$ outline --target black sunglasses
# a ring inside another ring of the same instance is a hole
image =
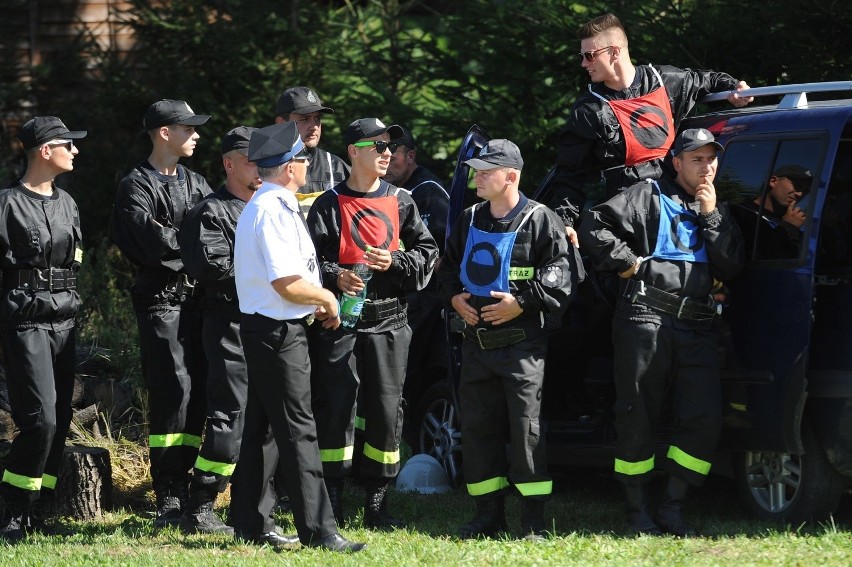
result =
[[[400,144],[396,142],[389,142],[378,140],[373,141],[364,141],[351,144],[356,147],[368,147],[374,145],[376,148],[377,153],[382,154],[389,148],[392,154],[400,147]]]
[[[610,45],[596,50],[583,52],[576,55],[579,57],[579,62],[582,63],[584,59],[588,62],[592,62],[596,58],[597,54],[614,46]]]
[[[50,147],[64,147],[68,152],[72,152],[75,147],[73,141],[67,140],[69,141],[53,141],[45,143]]]

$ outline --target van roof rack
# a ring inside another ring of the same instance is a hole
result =
[[[852,81],[835,81],[833,82],[820,82],[758,87],[744,90],[738,93],[742,96],[762,97],[767,96],[784,96],[776,108],[781,109],[808,108],[807,93],[848,91],[852,91]],[[725,100],[730,91],[725,91],[709,95],[701,99],[701,102],[713,102]]]

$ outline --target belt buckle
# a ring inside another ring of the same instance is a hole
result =
[[[181,284],[183,288],[187,289],[192,290],[196,287],[195,280],[188,277],[188,275],[184,273],[185,274],[181,274]]]
[[[690,298],[686,297],[685,297],[681,300],[679,308],[676,315],[677,318],[680,319],[687,300]]]
[[[315,319],[315,315],[316,314],[312,313],[305,317],[305,321],[307,326],[310,326],[314,323]]]
[[[481,349],[487,350],[486,346],[484,345],[482,341],[482,337],[480,333],[484,331],[488,332],[485,328],[479,327],[475,329],[476,338],[479,345]]]
[[[633,280],[639,285],[634,285],[634,290],[630,297],[631,303],[636,303],[639,297],[646,295],[646,291],[645,284],[643,280]]]

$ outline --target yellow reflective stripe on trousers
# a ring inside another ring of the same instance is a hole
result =
[[[202,471],[208,472],[222,476],[232,476],[237,464],[216,462],[208,460],[199,455],[196,460],[194,467],[195,468]]]
[[[351,461],[354,453],[354,446],[346,446],[346,447],[335,449],[320,449],[321,462],[338,462]]]
[[[687,469],[703,475],[708,475],[711,468],[711,463],[694,457],[677,447],[672,445],[667,452],[667,457],[673,460],[681,466]]]
[[[359,416],[356,416],[354,422],[354,428],[363,431],[365,430],[365,419]]]
[[[372,460],[385,464],[397,464],[400,460],[400,453],[398,449],[392,452],[381,451],[367,443],[364,444],[363,454]]]
[[[154,448],[163,448],[179,446],[186,446],[200,448],[202,440],[200,436],[183,433],[171,433],[167,434],[155,434],[149,435],[149,447]]]
[[[472,496],[480,496],[496,492],[510,486],[506,477],[496,477],[475,483],[468,483],[467,485],[468,493]]]
[[[552,481],[539,481],[541,482],[520,483],[515,485],[515,486],[523,496],[529,496],[550,495],[552,492]]]
[[[34,478],[16,474],[11,472],[7,469],[5,470],[1,481],[21,489],[32,491],[39,491],[42,485],[42,478]]]
[[[652,457],[643,461],[635,462],[630,462],[618,459],[615,459],[614,469],[616,473],[633,476],[647,473],[653,470],[654,466],[654,457]]]
[[[57,477],[52,475],[43,474],[42,479],[42,483],[41,487],[49,489],[55,489],[57,481]]]

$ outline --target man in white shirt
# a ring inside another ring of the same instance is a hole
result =
[[[235,251],[235,277],[242,317],[240,330],[248,372],[248,397],[240,459],[240,473],[233,484],[231,512],[236,538],[279,548],[300,542],[304,545],[338,551],[360,551],[365,545],[348,541],[338,533],[325,487],[311,406],[307,328],[316,318],[325,328],[336,329],[340,323],[335,295],[322,287],[315,249],[300,213],[295,193],[304,183],[309,159],[294,123],[289,122],[263,128],[253,133],[249,145],[248,159],[256,163],[263,183],[251,202],[247,204],[237,224]],[[284,469],[284,484],[291,501],[298,538],[277,534],[271,515],[276,499],[270,484],[278,455],[264,455],[264,440],[271,426],[281,458],[288,465]]]

